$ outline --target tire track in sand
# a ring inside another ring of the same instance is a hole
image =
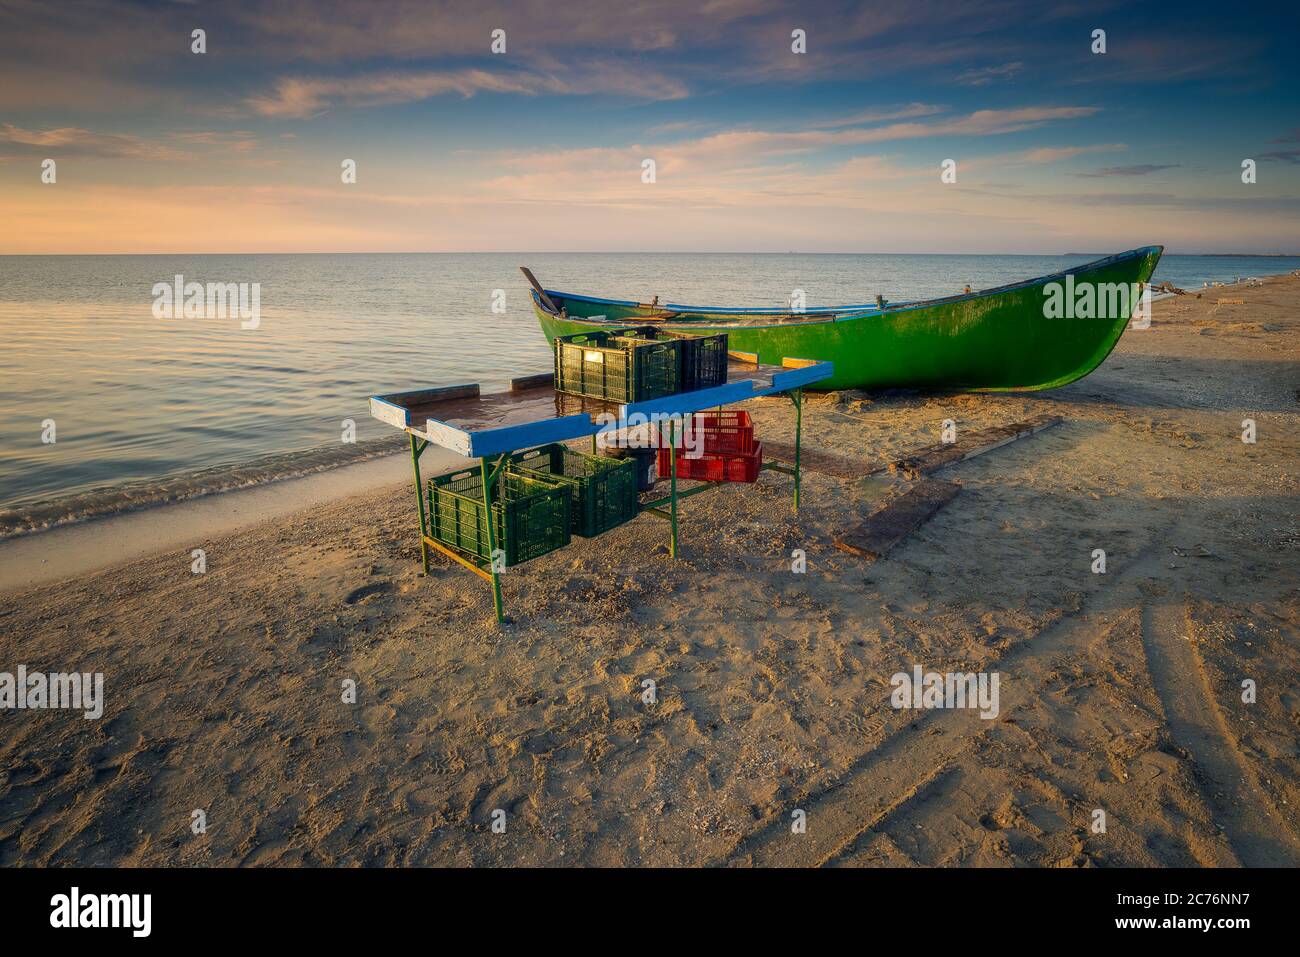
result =
[[[1143,605],[1142,633],[1149,673],[1164,710],[1169,731],[1176,744],[1191,755],[1203,795],[1243,866],[1300,867],[1300,842],[1267,799],[1218,706],[1194,641],[1189,638],[1192,627],[1185,597],[1178,601],[1155,595]],[[1168,582],[1159,582],[1173,592]]]
[[[1000,713],[1010,714],[1051,680],[1055,658],[1083,647],[1100,632],[1112,628],[1124,615],[1139,613],[1149,673],[1173,740],[1191,756],[1197,778],[1209,786],[1202,797],[1221,821],[1234,854],[1246,865],[1296,866],[1300,859],[1296,838],[1268,803],[1215,705],[1197,652],[1184,638],[1186,614],[1180,605],[1151,600],[1152,593],[1168,583],[1158,557],[1163,551],[1164,528],[1107,589],[1091,596],[1084,609],[1021,644],[995,666],[1006,677],[1000,690]],[[790,841],[790,822],[780,814],[736,843],[724,863],[761,866],[822,866],[853,849],[862,838],[914,798],[993,725],[972,710],[925,711],[860,759],[837,781],[796,803],[809,815],[807,832]]]
[[[727,858],[727,864],[799,867],[822,866],[852,849],[859,839],[904,805],[946,769],[950,760],[971,747],[997,721],[980,718],[975,709],[927,710],[861,758],[840,779],[814,795],[803,797],[797,805],[807,812],[807,831],[791,841],[790,821],[780,815],[739,841]],[[1141,602],[1134,580],[1139,572],[1136,564],[1127,576],[1120,576],[1113,586],[1092,596],[1097,607],[1063,620],[1027,640],[991,668],[1003,674],[999,697],[1000,714],[1009,714],[1028,701],[1052,678],[1054,659],[1086,645],[1099,631],[1110,630],[1123,615],[1133,613]],[[928,769],[918,776],[917,767]]]

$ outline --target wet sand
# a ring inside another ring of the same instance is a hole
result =
[[[1130,330],[1100,370],[1063,390],[1010,395],[832,394],[810,398],[803,418],[808,446],[881,464],[937,440],[943,419],[974,429],[1053,412],[1064,424],[938,473],[963,491],[892,553],[872,565],[833,548],[834,535],[889,495],[894,479],[805,474],[803,510],[791,512],[789,479],[776,473],[684,503],[680,559],[667,556],[667,525],[644,515],[621,530],[506,572],[504,588],[513,623],[497,627],[485,583],[444,559],[420,576],[411,489],[389,483],[361,495],[305,497],[296,513],[281,502],[251,525],[193,524],[183,511],[154,510],[157,553],[11,591],[0,598],[0,670],[103,671],[105,715],[92,722],[71,711],[5,711],[0,760],[0,865],[525,865],[1226,866],[1300,863],[1300,507],[1300,278],[1159,301],[1150,330]],[[998,672],[1001,708],[992,721],[971,710],[894,710],[889,679],[918,665],[929,671]],[[793,438],[788,401],[751,402],[761,437]],[[39,534],[0,546],[38,548],[58,540]],[[191,549],[207,551],[207,574],[191,573]],[[807,552],[807,573],[791,572],[791,550]],[[1256,421],[1257,442],[1241,442],[1244,418]],[[790,832],[795,809],[806,812],[807,833]],[[356,681],[357,703],[341,701],[344,680]],[[190,830],[196,809],[207,814],[206,834]],[[1092,573],[1097,548],[1107,554],[1106,574]],[[1245,679],[1258,688],[1254,704],[1241,701]],[[655,682],[657,703],[642,702],[645,680]],[[94,547],[114,558],[112,534]]]

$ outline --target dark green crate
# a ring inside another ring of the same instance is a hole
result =
[[[548,481],[562,482],[571,489],[571,532],[582,537],[593,537],[624,523],[638,514],[637,464],[633,459],[621,460],[585,454],[556,443],[517,454],[511,458],[511,469]]]
[[[506,566],[513,566],[567,545],[570,540],[570,490],[567,485],[513,473],[507,467],[497,479],[492,508],[496,546],[504,551]],[[433,478],[428,482],[428,520],[430,537],[467,555],[486,568],[491,561],[481,472],[477,469]]]
[[[649,326],[613,330],[616,341],[678,341],[680,350],[679,375],[679,392],[693,391],[725,384],[727,380],[728,354],[728,337],[726,333],[708,335],[665,330]]]
[[[623,403],[639,402],[674,394],[680,389],[680,345],[675,341],[618,340],[604,331],[555,338],[555,389],[560,392]]]

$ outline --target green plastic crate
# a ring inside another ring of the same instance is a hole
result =
[[[665,330],[650,326],[613,330],[616,341],[675,341],[679,343],[680,354],[679,369],[679,391],[687,392],[722,385],[727,382],[728,360],[728,337],[727,333],[713,334],[701,334]]]
[[[504,551],[506,566],[513,566],[565,546],[570,542],[570,487],[560,483],[514,473],[508,467],[498,476],[492,508],[496,546]],[[432,478],[428,483],[428,519],[430,537],[474,559],[484,567],[490,566],[491,560],[481,471],[475,469]]]
[[[593,537],[624,523],[638,514],[637,463],[631,459],[621,460],[585,454],[556,443],[517,454],[511,458],[511,469],[547,481],[562,482],[572,490],[571,514],[571,533],[584,537]]]
[[[604,331],[555,338],[555,389],[560,392],[623,403],[638,402],[674,394],[680,390],[680,346],[677,341],[619,340]]]

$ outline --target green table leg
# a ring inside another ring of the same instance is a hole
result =
[[[800,504],[801,464],[801,427],[802,405],[802,387],[793,390],[793,398],[796,408],[795,462],[794,463],[794,508],[797,512]]]
[[[670,420],[669,426],[670,432],[670,516],[670,557],[677,558],[678,527],[677,510],[676,424],[675,420]]]
[[[427,575],[429,571],[429,548],[424,538],[428,533],[427,521],[419,463],[420,456],[427,446],[427,442],[418,443],[415,434],[410,434],[411,454],[414,472],[415,488],[420,526],[420,543],[423,572]]]
[[[489,548],[489,568],[493,593],[494,611],[498,622],[505,622],[503,602],[495,556],[496,551],[494,515],[492,509],[492,488],[501,469],[500,464],[490,470],[486,457],[479,461],[483,483],[487,533]],[[498,462],[504,463],[505,455]]]

